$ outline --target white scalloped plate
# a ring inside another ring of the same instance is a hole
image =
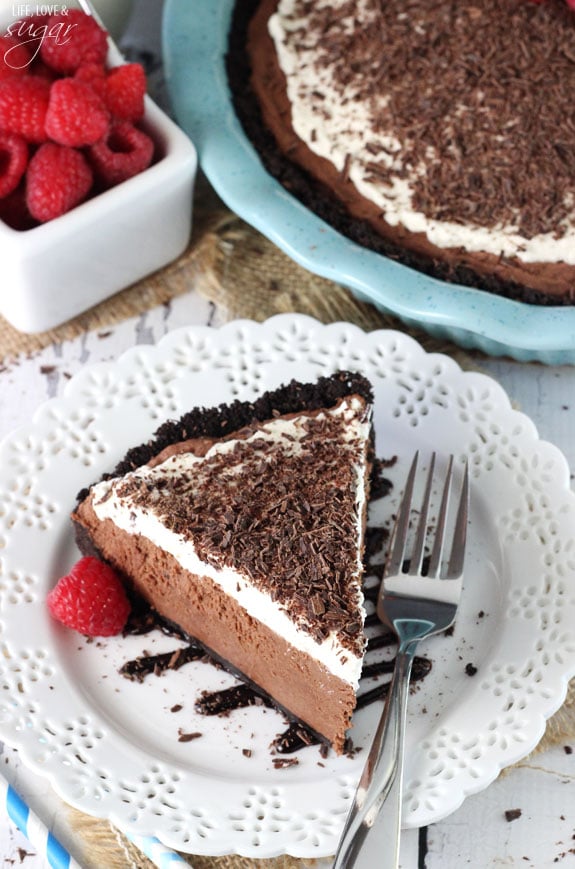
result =
[[[49,779],[63,799],[87,813],[107,818],[124,828],[161,839],[168,846],[191,853],[318,857],[333,853],[364,756],[321,759],[317,746],[300,751],[298,766],[275,770],[267,744],[284,725],[278,713],[255,708],[220,719],[199,718],[192,709],[198,691],[227,684],[231,677],[200,663],[136,685],[117,675],[118,665],[144,649],[155,651],[174,645],[164,637],[117,638],[91,643],[54,623],[46,613],[45,594],[78,556],[68,517],[78,490],[112,468],[128,447],[146,439],[165,418],[178,416],[193,405],[210,405],[236,398],[249,398],[292,378],[309,379],[344,367],[364,372],[374,384],[377,449],[381,457],[399,456],[391,473],[398,493],[413,449],[437,449],[469,457],[472,473],[471,539],[462,605],[454,634],[426,644],[433,670],[411,697],[404,814],[406,827],[433,823],[457,808],[466,796],[487,787],[501,769],[526,755],[540,739],[547,719],[563,702],[569,678],[575,674],[575,503],[565,459],[555,447],[540,440],[530,419],[512,409],[503,389],[483,374],[462,372],[446,355],[428,354],[412,339],[392,330],[366,334],[348,323],[324,326],[302,315],[283,315],[261,324],[239,321],[217,330],[196,326],[171,333],[156,347],[135,348],[116,362],[85,369],[69,383],[64,396],[42,406],[31,424],[5,439],[0,452],[0,519],[1,575],[0,738],[18,748],[25,763]],[[372,706],[355,714],[354,743],[365,746],[379,710]],[[191,742],[178,742],[178,730],[204,734]],[[466,675],[467,663],[477,668],[476,676]]]

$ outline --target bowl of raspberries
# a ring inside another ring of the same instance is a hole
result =
[[[125,63],[99,22],[79,9],[63,7],[60,13],[34,15],[4,24],[0,42],[0,259],[2,263],[0,314],[22,332],[40,332],[59,325],[171,262],[183,252],[190,239],[193,190],[197,164],[196,150],[186,134],[148,97],[145,71],[139,63]]]

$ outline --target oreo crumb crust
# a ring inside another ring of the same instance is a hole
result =
[[[146,464],[165,448],[190,439],[206,437],[215,439],[224,437],[256,422],[263,422],[285,414],[303,411],[311,411],[334,407],[342,397],[357,394],[369,404],[373,402],[372,386],[366,377],[356,372],[339,371],[330,376],[322,377],[312,383],[301,383],[295,380],[274,390],[270,390],[252,402],[238,400],[211,408],[197,408],[185,414],[179,420],[169,420],[160,426],[150,441],[130,449],[112,471],[103,475],[102,480],[121,476]],[[77,502],[83,501],[89,495],[89,488],[84,488],[77,494]]]

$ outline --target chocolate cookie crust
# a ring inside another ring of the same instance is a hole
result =
[[[370,382],[361,374],[348,371],[339,371],[332,375],[320,377],[317,381],[305,384],[294,380],[266,393],[252,402],[238,400],[211,408],[196,408],[176,420],[169,420],[161,425],[149,441],[130,449],[114,469],[103,475],[102,480],[121,476],[147,463],[165,449],[177,443],[197,438],[217,439],[239,430],[255,422],[262,422],[277,416],[306,410],[311,411],[335,406],[343,396],[357,394],[371,404],[373,400],[373,392]],[[88,489],[83,489],[78,493],[77,502],[83,501],[88,495]]]

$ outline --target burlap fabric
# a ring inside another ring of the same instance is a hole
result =
[[[194,225],[189,245],[177,261],[59,327],[43,333],[29,335],[18,332],[0,316],[0,363],[5,363],[21,354],[29,355],[52,344],[73,339],[88,331],[101,330],[157,306],[193,289],[214,301],[230,320],[239,317],[261,321],[274,314],[288,312],[306,313],[323,322],[349,321],[368,331],[380,328],[403,328],[395,318],[380,312],[369,304],[358,302],[345,287],[311,274],[293,262],[266,239],[238,218],[223,205],[201,176],[198,181],[194,206]],[[470,357],[451,344],[436,341],[424,333],[411,331],[427,349],[448,352],[464,366],[472,364]]]
[[[69,340],[89,330],[101,330],[160,304],[167,304],[176,296],[194,289],[215,303],[227,320],[242,317],[260,321],[276,313],[297,312],[311,315],[323,322],[349,321],[368,331],[381,328],[406,329],[395,318],[357,300],[344,287],[311,274],[293,262],[265,238],[229,211],[200,177],[196,194],[194,228],[189,246],[178,261],[61,327],[39,335],[21,335],[0,318],[0,365],[21,354],[31,354],[52,343]],[[113,826],[70,809],[70,819],[83,846],[83,864],[88,869],[152,869],[154,865]],[[232,856],[208,858],[191,855],[188,859],[196,869],[300,869],[314,865],[314,861],[297,860],[289,857],[255,860]],[[545,735],[536,752],[575,740],[575,682],[562,708],[548,723]],[[481,368],[481,354],[470,354],[449,343],[436,340],[425,333],[410,331],[427,350],[448,353],[465,369]]]

